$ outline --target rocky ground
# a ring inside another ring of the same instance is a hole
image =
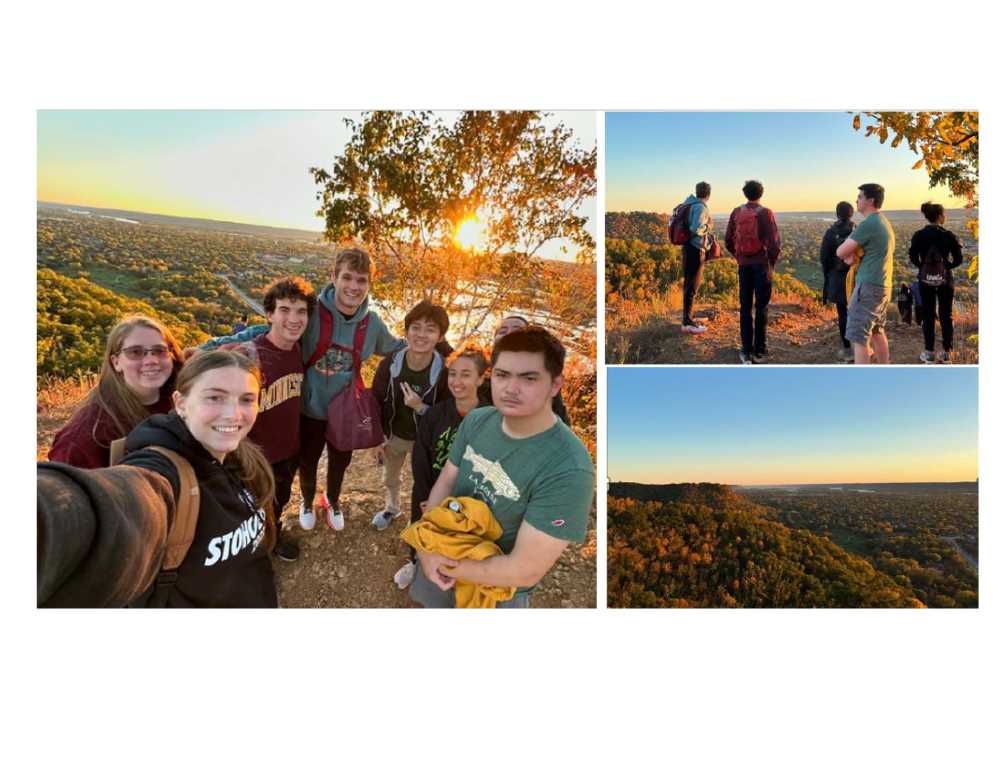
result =
[[[381,471],[371,451],[358,451],[346,475],[341,501],[345,508],[345,530],[334,532],[321,522],[311,531],[303,531],[298,525],[297,513],[301,499],[296,479],[291,503],[287,506],[284,522],[288,534],[301,548],[299,561],[288,563],[274,559],[280,607],[299,608],[398,608],[415,607],[407,592],[398,590],[391,577],[408,558],[408,547],[397,537],[406,524],[405,517],[400,517],[384,531],[378,532],[370,524],[371,516],[384,505]],[[532,602],[532,607],[596,607],[596,540],[592,514],[586,545],[571,545],[538,587]],[[60,404],[50,393],[38,415],[37,458],[43,460],[53,437],[72,412],[72,404]],[[404,469],[404,511],[408,512],[411,481],[409,470]],[[325,457],[320,464],[320,487],[325,483]]]
[[[614,329],[609,321],[608,346],[608,364],[739,364],[739,309],[713,305],[696,304],[696,314],[707,319],[708,332],[698,335],[681,333],[679,311],[668,318],[652,319],[631,330]],[[837,357],[840,346],[835,307],[774,302],[770,306],[767,338],[770,364],[841,364]],[[920,364],[919,355],[924,350],[920,326],[903,324],[893,308],[886,329],[893,364]],[[978,346],[969,339],[978,334],[978,322],[975,316],[956,315],[953,361],[965,364],[978,362]]]

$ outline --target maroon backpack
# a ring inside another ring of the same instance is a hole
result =
[[[686,244],[690,239],[691,234],[689,226],[689,218],[690,210],[692,205],[683,203],[675,207],[668,222],[668,236],[671,244],[678,245]]]
[[[758,234],[758,215],[765,210],[761,207],[752,208],[747,205],[743,205],[737,209],[735,231],[735,245],[737,254],[741,256],[748,256],[757,254],[765,248]]]
[[[351,353],[353,367],[352,382],[331,399],[326,412],[326,439],[337,450],[344,451],[371,448],[382,444],[384,440],[377,401],[371,390],[365,387],[361,374],[361,356],[369,321],[368,315],[358,324],[354,335],[353,346],[349,348],[332,342],[334,330],[334,315],[321,302],[319,306],[320,320],[319,335],[316,348],[305,364],[306,371],[322,358],[330,347]]]

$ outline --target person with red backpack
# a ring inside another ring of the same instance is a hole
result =
[[[922,303],[922,324],[925,347],[919,358],[923,363],[950,362],[953,335],[952,308],[954,297],[954,283],[952,271],[962,263],[961,245],[953,233],[943,227],[946,217],[943,205],[926,202],[920,207],[929,224],[913,234],[909,251],[909,259],[918,270],[919,293]],[[940,319],[943,351],[935,358],[935,315]]]
[[[335,259],[333,281],[319,293],[318,301],[300,341],[305,372],[302,384],[301,403],[299,474],[302,496],[299,517],[300,526],[306,530],[314,529],[316,522],[315,506],[323,510],[328,527],[341,531],[345,524],[339,498],[344,476],[352,458],[352,450],[340,450],[328,440],[328,408],[346,389],[357,385],[361,364],[373,354],[386,356],[405,346],[406,342],[392,335],[377,313],[369,307],[369,289],[375,266],[367,251],[358,246],[340,250]],[[317,469],[324,447],[327,451],[327,491],[316,505]],[[250,340],[268,329],[263,326],[253,326],[236,336],[214,339],[211,343],[216,345]]]
[[[682,246],[683,278],[683,301],[682,332],[694,334],[704,333],[706,328],[702,320],[695,320],[693,316],[693,302],[702,281],[707,250],[711,249],[713,238],[712,221],[707,203],[711,194],[711,185],[703,181],[696,184],[694,195],[690,195],[674,209],[668,225],[669,235],[671,243]]]
[[[759,203],[765,189],[758,180],[748,180],[741,189],[747,200],[746,204],[736,207],[730,215],[725,236],[726,249],[736,258],[738,265],[741,346],[739,355],[742,364],[765,363],[768,356],[766,340],[768,305],[771,297],[774,268],[779,256],[781,247],[780,236],[773,211]]]

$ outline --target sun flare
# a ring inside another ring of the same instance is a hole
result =
[[[485,225],[480,220],[478,215],[472,215],[461,222],[456,229],[454,239],[463,249],[470,250],[478,249],[482,247],[485,241],[486,231]]]

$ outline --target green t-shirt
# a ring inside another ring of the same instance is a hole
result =
[[[866,283],[889,288],[893,286],[893,255],[895,247],[895,235],[889,220],[880,212],[868,214],[854,230],[849,237],[864,248],[864,254],[856,275],[855,283]]]
[[[392,434],[402,439],[411,441],[416,439],[416,425],[413,410],[405,404],[401,388],[399,384],[405,382],[415,391],[419,394],[423,394],[427,391],[430,384],[430,373],[433,360],[425,367],[419,371],[415,371],[410,368],[404,356],[403,363],[398,379],[393,385],[396,400],[395,411],[391,426]]]
[[[524,439],[511,438],[501,429],[502,415],[495,407],[483,407],[470,412],[462,422],[448,459],[460,469],[452,495],[473,497],[486,503],[504,530],[497,542],[503,552],[509,554],[513,548],[520,525],[525,520],[540,531],[559,539],[580,543],[586,540],[587,521],[594,495],[594,469],[589,455],[583,444],[560,419],[548,430]]]

